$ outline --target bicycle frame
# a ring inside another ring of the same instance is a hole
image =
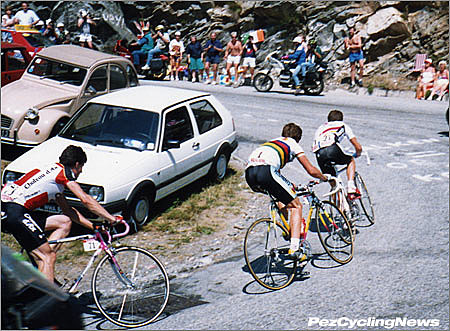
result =
[[[70,242],[82,240],[86,240],[93,239],[99,242],[99,247],[95,251],[84,269],[80,274],[74,281],[68,292],[73,294],[88,271],[92,266],[98,257],[102,252],[110,256],[114,264],[113,269],[115,273],[119,279],[123,284],[127,286],[134,287],[134,285],[125,275],[121,269],[114,256],[112,252],[113,248],[111,246],[111,239],[117,238],[125,236],[129,231],[129,226],[126,222],[122,220],[121,222],[125,227],[125,231],[123,232],[112,235],[108,231],[104,231],[107,235],[106,242],[102,235],[102,231],[96,227],[93,234],[82,235],[54,240],[49,241],[49,244],[57,244]]]

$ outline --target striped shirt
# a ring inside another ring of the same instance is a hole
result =
[[[336,143],[340,144],[346,139],[350,140],[355,137],[351,128],[346,124],[342,121],[332,121],[326,123],[322,125],[316,130],[313,144],[312,151],[315,152],[322,148],[328,147]]]
[[[293,161],[297,157],[304,153],[304,151],[300,145],[292,138],[281,137],[265,143],[252,152],[248,160],[248,167],[252,166],[263,165],[269,165],[273,166],[277,169],[281,169],[289,162]]]

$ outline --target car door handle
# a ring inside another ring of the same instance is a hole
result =
[[[192,148],[194,149],[198,149],[200,147],[200,143],[196,142],[194,144],[193,142]]]

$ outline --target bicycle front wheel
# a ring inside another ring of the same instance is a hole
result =
[[[244,254],[246,263],[251,274],[256,281],[262,286],[271,290],[276,290],[281,289],[289,285],[294,280],[297,265],[297,261],[288,259],[289,241],[289,235],[278,222],[274,226],[274,222],[269,218],[262,218],[254,222],[247,231],[244,241]]]
[[[366,216],[367,222],[364,222],[360,217],[360,221],[358,222],[358,226],[367,227],[373,225],[375,221],[373,206],[366,186],[360,174],[356,173],[355,176],[355,185],[359,190],[362,196],[358,199],[360,206],[361,206],[365,216]]]
[[[351,261],[353,254],[354,244],[353,231],[350,224],[345,216],[334,203],[327,201],[323,201],[316,206],[316,211],[315,216],[317,227],[318,236],[323,247],[329,256],[335,261],[341,264],[345,264]]]
[[[148,251],[135,247],[122,247],[115,250],[113,256],[105,255],[96,266],[92,279],[92,291],[95,303],[104,317],[115,324],[124,327],[140,327],[148,324],[155,320],[163,311],[168,301],[169,295],[169,279],[166,271],[162,263]]]

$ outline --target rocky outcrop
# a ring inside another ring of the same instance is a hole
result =
[[[300,33],[317,40],[325,55],[326,60],[330,61],[336,73],[335,78],[337,82],[348,74],[348,66],[347,55],[343,47],[343,41],[349,27],[354,25],[363,39],[368,74],[373,75],[388,72],[406,76],[414,66],[415,54],[426,53],[435,61],[447,59],[449,51],[449,3],[445,1],[366,1],[354,2],[304,1],[195,1],[133,2],[97,1],[93,2],[55,1],[30,2],[30,7],[36,11],[41,18],[65,23],[67,29],[72,32],[75,39],[77,35],[76,19],[79,9],[86,8],[96,20],[94,44],[101,50],[110,51],[117,39],[134,39],[137,32],[134,22],[142,20],[148,21],[152,27],[162,23],[168,28],[168,32],[172,34],[177,30],[181,31],[184,42],[188,43],[190,35],[196,35],[199,40],[206,42],[211,31],[217,31],[219,40],[225,43],[229,40],[229,33],[234,30],[241,34],[256,29],[264,29],[266,39],[260,46],[257,62],[262,63],[269,52],[279,48],[281,52],[288,52],[292,45],[292,39]],[[12,5],[15,12],[20,8],[20,1],[3,1],[1,5],[3,12],[6,5]]]

